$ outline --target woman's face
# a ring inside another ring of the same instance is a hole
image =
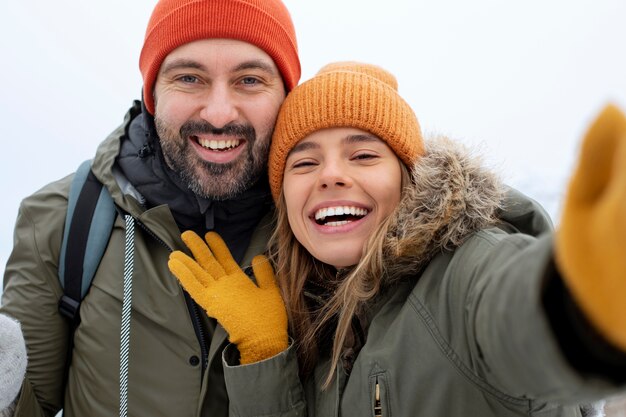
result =
[[[301,140],[288,155],[284,174],[283,191],[290,225],[297,240],[318,260],[338,268],[354,265],[361,259],[364,244],[375,229],[399,204],[401,192],[401,162],[387,144],[374,135],[356,128],[330,128],[314,132]]]

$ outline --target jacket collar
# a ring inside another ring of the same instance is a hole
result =
[[[510,232],[522,232],[536,235],[551,230],[551,223],[547,214],[538,204],[517,191],[503,185],[495,174],[486,168],[481,160],[459,143],[443,137],[426,140],[425,155],[416,162],[411,171],[412,181],[397,210],[385,239],[385,265],[387,273],[383,285],[388,285],[404,276],[410,270],[413,274],[424,267],[436,254],[452,250],[460,245],[473,233],[481,229],[494,226],[502,227]]]

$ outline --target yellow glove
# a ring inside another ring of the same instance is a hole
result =
[[[607,106],[591,126],[583,142],[578,166],[571,180],[565,202],[561,225],[556,237],[556,262],[566,284],[578,305],[598,331],[610,342],[626,352],[626,117],[617,107]]]
[[[232,257],[225,243],[216,232],[208,232],[205,237],[207,245],[196,233],[188,231],[182,234],[182,238],[193,254],[196,260],[179,251],[172,252],[168,264],[170,270],[178,279],[184,288],[198,304],[204,308],[209,316],[215,318],[229,334],[229,340],[237,346],[240,353],[240,363],[245,364],[256,362],[273,356],[287,348],[288,344],[286,309],[279,290],[276,284],[272,267],[266,257],[259,255],[253,259],[252,266],[258,286],[244,273]]]

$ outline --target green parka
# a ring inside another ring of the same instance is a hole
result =
[[[69,333],[68,321],[58,313],[58,302],[62,295],[57,269],[71,175],[44,188],[22,201],[15,229],[14,248],[6,266],[1,311],[20,321],[28,347],[28,367],[15,416],[53,416],[64,406],[64,416],[108,417],[119,414],[120,334],[123,282],[125,223],[120,215],[116,219],[110,240],[91,287],[80,308],[81,323],[74,336],[74,349],[66,391],[63,385]],[[197,310],[193,319],[182,288],[168,270],[167,262],[171,249],[185,250],[179,230],[169,209],[164,205],[145,210],[114,166],[122,138],[127,135],[131,119],[139,114],[140,108],[137,102],[127,115],[124,123],[99,146],[92,165],[95,176],[107,187],[117,206],[135,218],[134,263],[128,392],[128,411],[130,416],[227,416],[228,402],[220,356],[227,336],[224,330],[206,317],[203,311]],[[257,229],[242,264],[248,264],[254,255],[264,250],[271,227],[262,223]],[[198,334],[198,320],[203,320],[210,334]],[[208,351],[208,362],[204,371],[202,343]]]
[[[426,156],[414,168],[415,189],[403,200],[385,244],[390,253],[403,253],[386,259],[387,274],[383,281],[384,289],[365,311],[367,338],[347,373],[341,361],[331,386],[325,391],[321,388],[330,366],[328,357],[322,357],[312,375],[301,384],[293,345],[279,355],[254,364],[238,366],[235,346],[228,346],[223,355],[226,382],[233,416],[373,417],[377,408],[383,417],[581,416],[579,404],[594,401],[610,392],[610,384],[599,379],[588,378],[573,368],[564,356],[542,304],[543,287],[549,279],[558,279],[550,269],[553,247],[551,222],[540,206],[514,190],[504,190],[504,199],[492,176],[484,172],[478,163],[452,143],[444,140],[429,143]]]

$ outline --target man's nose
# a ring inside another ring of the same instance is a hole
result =
[[[204,100],[205,100],[200,116],[216,128],[222,128],[232,122],[236,121],[239,117],[238,104],[234,93],[230,91],[227,86],[215,85],[208,92]]]

